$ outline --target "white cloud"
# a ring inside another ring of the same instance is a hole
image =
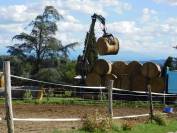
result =
[[[6,7],[2,6],[0,8],[0,15],[1,19],[9,20],[10,21],[23,22],[29,20],[37,14],[35,13],[30,11],[26,5],[11,5]]]
[[[85,31],[85,28],[83,24],[79,23],[75,23],[66,21],[63,21],[58,23],[58,27],[60,32],[81,32]]]
[[[115,13],[124,15],[124,12],[132,9],[132,5],[124,1],[118,0],[56,0],[39,0],[27,5],[20,5],[0,6],[0,22],[2,22],[0,25],[0,44],[9,45],[11,39],[14,35],[24,31],[24,27],[39,14],[43,12],[44,7],[47,5],[52,5],[64,16],[64,20],[60,21],[58,25],[59,32],[57,32],[56,37],[62,41],[64,45],[73,42],[77,41],[83,44],[85,37],[86,32],[89,30],[90,22],[90,16],[95,12],[103,15],[106,19],[108,14],[113,13],[115,17]],[[121,18],[121,22],[112,18],[112,22],[107,24],[107,28],[108,32],[118,37],[120,41],[120,51],[132,51],[137,53],[153,55],[160,55],[169,54],[175,53],[175,50],[171,47],[177,44],[177,18],[169,18],[161,19],[159,14],[156,10],[148,8],[144,8],[141,15],[136,18],[131,18],[126,20]],[[97,23],[95,28],[95,32],[98,37],[102,35],[99,22]],[[176,1],[172,0],[169,0],[168,3],[174,6]],[[83,19],[88,17],[89,22]],[[163,0],[163,2],[167,2],[167,0]],[[8,20],[8,24],[4,23]],[[162,0],[155,0],[161,2]],[[78,14],[76,18],[75,14]],[[111,17],[111,15],[108,16]]]
[[[103,14],[101,15],[106,16],[107,14],[106,8],[113,8],[116,13],[121,14],[126,11],[132,9],[132,5],[126,2],[124,2],[120,0],[64,0],[66,1],[60,0],[41,0],[42,5],[52,5],[56,6],[60,9],[66,9],[70,11],[76,11],[81,12],[86,14],[90,14],[90,15],[94,13]]]
[[[158,3],[164,3],[168,4],[172,6],[177,6],[177,0],[152,0]]]
[[[20,33],[24,31],[24,25],[22,24],[0,24],[0,29],[1,33],[7,32],[5,33],[11,33],[12,35],[12,33],[16,34]]]
[[[156,14],[158,13],[155,11],[155,10],[147,8],[144,8],[142,12],[143,16],[142,14],[142,19],[143,21],[147,21],[151,19],[152,19],[152,17]]]
[[[64,2],[66,7],[67,8],[71,10],[74,10],[88,14],[93,14],[95,12],[99,14],[101,14],[105,15],[106,13],[104,10],[103,5],[100,5],[102,4],[97,2],[99,1],[85,0],[68,0]]]
[[[11,40],[8,39],[8,36],[4,35],[2,36],[0,36],[0,46],[6,46],[10,44]]]
[[[121,21],[119,22],[114,22],[107,25],[109,31],[110,30],[112,32],[122,33],[127,34],[132,34],[133,33],[134,34],[140,30],[136,25],[137,24],[133,21]]]
[[[177,18],[167,18],[166,20],[152,21],[147,21],[143,23],[139,21],[123,21],[115,22],[108,24],[108,28],[113,34],[119,38],[120,42],[120,47],[121,51],[129,51],[150,56],[153,56],[153,58],[163,56],[164,57],[168,55],[172,55],[174,56],[176,52],[177,51],[173,49],[173,46],[177,45]],[[146,13],[146,9],[145,12]]]

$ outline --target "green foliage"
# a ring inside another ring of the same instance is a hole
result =
[[[122,129],[121,125],[118,123],[112,122],[112,131],[115,132],[120,132]]]
[[[26,33],[21,33],[17,35],[16,35],[12,38],[21,41],[22,41],[22,43],[18,43],[13,45],[14,46],[10,46],[8,52],[12,55],[18,56],[19,57],[28,58],[32,56],[35,60],[36,64],[39,70],[39,66],[42,61],[49,56],[53,56],[57,54],[59,49],[63,48],[61,41],[57,40],[54,36],[57,30],[57,26],[56,22],[62,18],[62,17],[53,6],[47,6],[44,11],[43,14],[37,16],[34,21],[32,21],[28,26],[32,28],[30,34]]]
[[[76,74],[75,69],[76,62],[72,61],[68,61],[70,60],[67,61],[63,64],[60,65],[57,70],[59,71],[61,75],[61,79],[63,82],[72,83],[73,83],[73,78]]]
[[[94,31],[91,31],[94,33],[90,33],[91,35],[91,37],[89,41],[88,38],[88,34],[85,40],[85,45],[87,41],[89,42],[88,45],[89,43],[88,48],[89,53],[88,51],[86,55],[86,56],[90,65],[91,69],[92,68],[98,58],[98,53],[96,49],[97,49],[96,46],[96,39]]]
[[[164,115],[161,113],[156,113],[153,117],[154,122],[158,124],[158,125],[165,126],[167,125],[167,121],[165,115]]]
[[[131,123],[127,121],[122,124],[122,128],[124,131],[128,130],[132,130],[133,126],[132,123]]]
[[[165,76],[167,67],[169,67],[170,70],[176,70],[177,68],[177,58],[176,58],[169,56],[166,60],[163,66],[162,71],[162,76]]]
[[[111,129],[112,125],[112,121],[111,120],[109,117],[104,117],[101,115],[96,111],[96,113],[94,114],[87,114],[83,117],[82,122],[83,122],[82,129],[83,130],[90,132],[94,132],[98,131],[105,132]]]
[[[32,100],[33,99],[32,92],[30,90],[26,90],[24,94],[23,95],[23,99],[29,101],[27,100]]]
[[[64,93],[64,97],[71,97],[72,95],[72,91],[65,91]]]
[[[55,34],[58,29],[56,22],[63,18],[64,17],[60,14],[58,12],[53,6],[46,6],[44,11],[43,14],[38,15],[28,26],[29,29],[30,27],[30,33],[24,33],[24,32],[14,36],[13,39],[19,40],[17,42],[17,43],[12,46],[9,46],[8,53],[9,51],[10,55],[15,56],[26,61],[28,61],[34,65],[33,69],[33,73],[36,73],[41,67],[44,61],[44,60],[49,59],[57,58],[61,57],[61,56],[65,58],[68,56],[69,50],[69,49],[73,49],[78,43],[77,42],[71,43],[65,46],[63,46],[61,41],[56,38],[55,39]]]
[[[58,69],[52,68],[42,68],[44,69],[40,69],[38,72],[34,77],[39,80],[51,82],[56,82],[60,81],[61,77],[58,71],[56,70]]]

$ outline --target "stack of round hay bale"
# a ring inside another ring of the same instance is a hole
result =
[[[86,80],[86,85],[91,86],[106,86],[107,81],[110,80],[115,80],[117,77],[115,75],[111,74],[112,66],[111,62],[109,62],[103,59],[98,59],[95,64],[93,69],[92,72],[87,75]]]
[[[142,64],[141,64],[137,61],[133,61],[129,63],[128,66],[128,74],[130,82],[130,90],[135,91],[144,91],[146,87],[146,83],[145,78],[142,74]]]
[[[165,78],[161,76],[161,69],[159,65],[151,62],[146,62],[145,64],[144,62],[142,69],[142,73],[147,79],[147,84],[150,84],[151,86],[152,92],[163,92],[165,89]]]
[[[112,66],[112,74],[114,74],[118,77],[115,81],[115,87],[118,88],[125,89],[129,89],[129,79],[127,74],[128,70],[128,66],[127,63],[126,63],[122,61],[117,61],[113,63]]]
[[[121,61],[117,61],[113,63],[110,62],[103,59],[98,59],[100,60],[97,60],[91,73],[88,74],[86,78],[86,84],[89,86],[106,86],[106,84],[108,80],[114,80],[114,87],[128,90],[137,91],[146,91],[147,89],[147,85],[148,83],[151,84],[152,91],[155,92],[162,92],[165,88],[165,80],[162,76],[161,78],[161,71],[160,66],[156,64],[151,62],[147,62],[142,65],[142,64],[137,61],[133,61],[127,64],[126,62]]]

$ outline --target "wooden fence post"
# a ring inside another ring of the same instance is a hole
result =
[[[108,97],[108,109],[110,117],[111,119],[113,116],[113,108],[112,105],[113,107],[112,102],[112,93],[113,83],[114,81],[113,80],[109,80],[107,83]]]
[[[11,82],[10,71],[10,61],[6,61],[2,64],[4,65],[3,67],[4,71],[5,85],[5,101],[6,113],[6,117],[7,123],[8,133],[14,133],[14,126],[13,117],[12,102],[11,86]]]
[[[165,91],[164,89],[163,98],[163,102],[165,108],[166,105],[166,100]]]
[[[151,89],[151,85],[149,83],[147,86],[149,93],[149,102],[150,114],[151,123],[153,119],[154,114],[153,116],[153,107],[152,98]]]

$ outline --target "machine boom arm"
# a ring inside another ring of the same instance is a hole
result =
[[[85,46],[83,51],[83,55],[79,55],[78,57],[77,64],[76,68],[77,74],[81,75],[83,81],[84,83],[84,79],[87,74],[91,71],[93,66],[95,62],[98,57],[98,54],[96,50],[96,42],[93,41],[95,36],[94,31],[96,21],[99,20],[100,22],[103,26],[103,36],[107,34],[105,28],[105,18],[103,16],[99,15],[98,15],[94,13],[91,17],[92,19],[91,25],[90,26],[89,31],[86,36],[85,42]]]

